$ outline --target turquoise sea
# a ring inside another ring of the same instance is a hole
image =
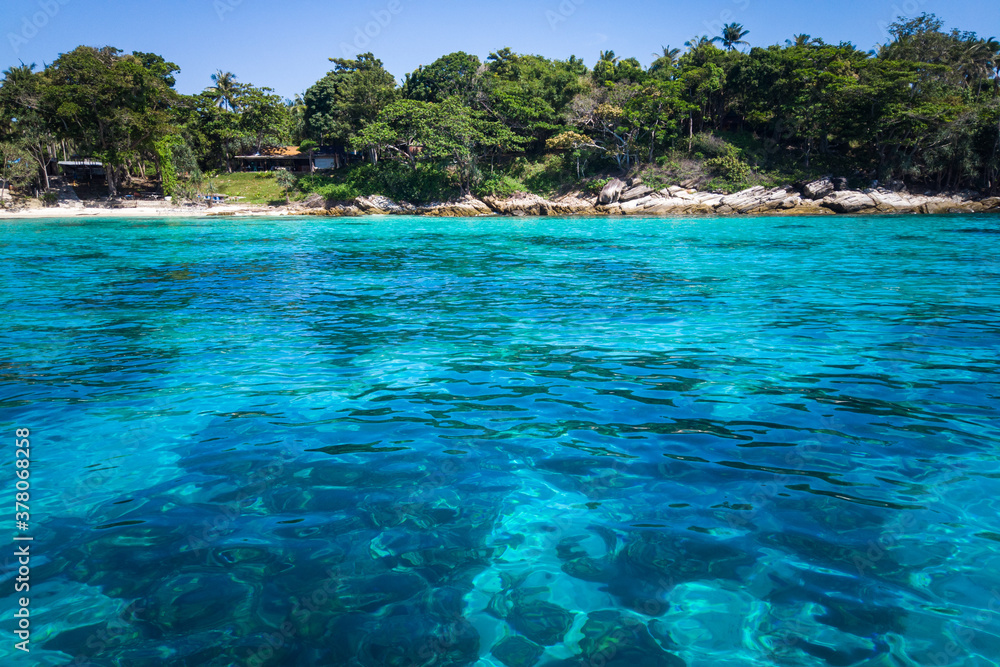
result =
[[[8,544],[0,554],[0,665],[129,666],[379,666],[740,667],[748,665],[983,666],[1000,664],[1000,217],[703,219],[296,219],[0,220],[0,424],[4,443],[0,474]],[[30,429],[30,524],[25,532],[14,529],[16,428]],[[30,593],[15,593],[15,535],[31,536]],[[31,654],[14,649],[18,597],[30,596]]]

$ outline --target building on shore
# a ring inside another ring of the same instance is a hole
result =
[[[256,154],[235,156],[235,167],[236,171],[253,172],[284,170],[299,172],[310,172],[310,156],[308,152],[301,152],[297,146],[285,146],[276,148],[265,149]],[[342,146],[319,146],[313,152],[311,158],[315,169],[338,169],[361,158],[359,153],[347,150]]]

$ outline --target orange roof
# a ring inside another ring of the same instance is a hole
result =
[[[282,147],[266,149],[261,151],[259,155],[237,156],[239,158],[262,157],[283,158],[291,158],[304,157],[299,150],[297,146],[286,146]]]

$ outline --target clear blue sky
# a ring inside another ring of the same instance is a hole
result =
[[[154,52],[181,66],[177,87],[182,93],[194,93],[211,84],[210,75],[217,69],[233,71],[241,82],[270,87],[287,98],[304,91],[331,68],[327,58],[371,50],[398,79],[421,64],[428,64],[441,55],[461,50],[484,57],[505,45],[517,51],[562,59],[575,54],[592,67],[600,50],[612,49],[621,57],[634,56],[647,65],[662,45],[680,47],[695,34],[717,34],[722,23],[736,21],[751,31],[747,39],[754,45],[781,43],[795,33],[807,33],[834,43],[847,40],[866,50],[886,40],[885,27],[900,15],[938,14],[948,27],[974,31],[985,37],[1000,36],[1000,2],[981,0],[836,0],[821,2],[786,0],[707,0],[700,2],[599,2],[595,0],[504,0],[494,2],[411,0],[342,1],[290,0],[281,4],[257,0],[5,0],[0,19],[0,70],[22,61],[42,65],[81,44]]]

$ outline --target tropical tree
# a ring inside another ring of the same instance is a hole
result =
[[[12,185],[22,185],[30,181],[33,175],[33,170],[29,162],[29,152],[22,146],[14,142],[6,141],[0,141],[0,207],[6,206],[5,200],[6,194]]]
[[[50,158],[50,148],[56,141],[41,108],[43,96],[48,82],[40,72],[33,72],[35,64],[27,65],[23,64],[3,72],[4,80],[0,90],[0,107],[8,135],[30,158],[35,177],[45,190],[49,190],[48,165]]]
[[[662,46],[662,52],[655,52],[652,54],[655,59],[650,68],[650,73],[656,73],[671,70],[677,66],[679,57],[682,51],[678,48],[671,48],[668,46]]]
[[[82,46],[59,56],[45,71],[46,84],[41,102],[42,114],[49,122],[49,128],[62,138],[73,140],[92,149],[92,153],[104,163],[109,195],[117,196],[119,176],[128,161],[155,153],[154,144],[159,139],[173,133],[172,112],[181,97],[167,84],[162,69],[148,70],[139,57],[125,54],[119,49],[111,47],[97,48]],[[177,71],[175,65],[167,64],[168,70]]]
[[[457,96],[468,106],[474,106],[478,95],[478,82],[481,76],[482,63],[477,56],[460,52],[456,52],[439,58],[426,68],[422,66],[413,72],[406,75],[402,90],[403,97],[421,101],[440,102],[450,97]]]
[[[230,72],[224,72],[220,69],[210,76],[214,85],[206,89],[209,94],[217,103],[220,108],[226,108],[231,111],[235,111],[235,100],[238,88],[237,79],[236,75]]]
[[[395,79],[372,53],[364,53],[353,59],[331,58],[335,66],[325,77],[308,89],[305,95],[306,110],[305,119],[307,136],[322,143],[332,142],[343,145],[348,143],[350,137],[376,118],[381,110],[398,98]],[[372,162],[377,161],[377,154],[373,152],[369,156]]]
[[[293,173],[286,170],[278,170],[275,175],[276,183],[284,190],[286,197],[286,204],[290,204],[290,192],[296,183],[296,178]]]
[[[464,193],[468,193],[479,178],[477,165],[480,159],[494,150],[509,152],[520,151],[524,140],[503,124],[486,119],[483,113],[467,108],[456,96],[439,103],[424,102],[413,100],[399,100],[383,109],[376,120],[367,124],[351,141],[352,146],[375,152],[390,151],[409,162],[415,170],[418,161],[443,163],[453,168]]]
[[[795,34],[792,39],[786,39],[785,42],[788,47],[800,47],[819,46],[823,44],[823,40],[818,38],[813,38],[808,34]]]
[[[750,44],[742,39],[749,33],[749,30],[745,30],[741,24],[735,22],[723,25],[722,35],[712,38],[711,42],[721,42],[726,50],[734,50],[741,45],[746,45]]]

